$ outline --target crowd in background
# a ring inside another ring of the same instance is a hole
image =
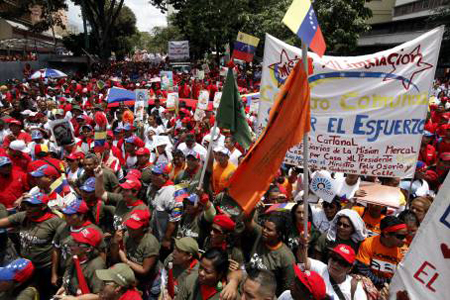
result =
[[[331,202],[321,200],[307,205],[303,202],[303,168],[283,164],[263,198],[251,215],[242,216],[227,193],[227,187],[245,152],[228,130],[221,129],[212,137],[215,114],[210,108],[200,120],[194,117],[195,108],[181,100],[178,109],[164,107],[167,93],[155,79],[163,67],[143,63],[120,62],[96,67],[89,73],[60,79],[12,80],[0,87],[0,277],[0,299],[70,299],[234,299],[387,299],[390,281],[434,199],[450,168],[450,108],[448,80],[436,80],[421,145],[414,179],[370,177],[337,173],[328,174],[340,184]],[[180,98],[197,99],[201,90],[208,90],[211,102],[215,93],[221,91],[225,80],[218,67],[212,67],[203,79],[196,78],[196,70],[174,74],[173,85]],[[137,121],[133,111],[123,103],[112,105],[107,102],[107,91],[112,86],[130,89],[148,89],[151,100],[142,121]],[[396,209],[354,200],[366,192],[359,186],[363,180],[397,188],[400,207]],[[260,68],[237,68],[237,81],[241,95],[259,91]],[[70,130],[58,133],[52,123],[66,120]],[[95,135],[102,127],[106,128],[106,143],[99,145]],[[249,126],[253,127],[257,116],[246,108]],[[70,138],[68,132],[73,132],[74,142],[61,145],[61,141]],[[207,149],[211,142],[213,151],[208,160]],[[306,229],[304,217],[305,209],[309,211]],[[310,175],[325,171],[310,169]],[[200,176],[205,166],[205,177]]]

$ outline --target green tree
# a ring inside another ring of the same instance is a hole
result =
[[[109,38],[110,44],[108,47],[109,54],[105,58],[109,58],[111,51],[115,52],[117,58],[121,59],[127,54],[131,53],[135,44],[136,36],[135,36],[138,32],[136,26],[136,18],[132,10],[125,6],[123,6],[118,16],[114,26],[111,30],[111,37]],[[84,34],[73,34],[65,37],[64,36],[63,43],[67,49],[71,51],[76,55],[82,55],[83,53],[81,45],[84,45]],[[89,35],[89,49],[85,49],[90,53],[99,54],[106,50],[101,48],[104,47],[97,38],[97,36],[94,31],[91,31]]]
[[[163,10],[167,10],[167,5],[173,5],[175,9],[180,10],[175,14],[174,23],[181,31],[185,37],[190,43],[190,48],[193,58],[201,58],[204,54],[212,51],[223,52],[226,43],[233,41],[236,37],[239,30],[244,24],[243,16],[248,8],[248,0],[229,0],[225,1],[221,0],[151,0],[150,2]]]
[[[167,11],[168,5],[172,5],[178,11],[175,16],[176,23],[189,40],[191,48],[195,52],[202,52],[220,49],[228,42],[232,43],[235,39],[239,30],[258,37],[261,39],[257,54],[262,55],[265,33],[268,33],[291,44],[300,45],[300,40],[281,21],[293,0],[245,0],[223,1],[213,0],[209,1],[201,0],[151,0],[150,2],[158,7],[163,11]],[[371,28],[365,23],[372,15],[372,11],[364,6],[366,0],[315,0],[314,5],[322,31],[327,43],[327,49],[329,53],[340,54],[348,53],[355,49],[360,35]]]
[[[112,42],[114,34],[113,28],[118,21],[120,12],[123,8],[124,0],[72,0],[76,5],[80,5],[91,28],[91,32],[98,44],[98,52],[96,52],[102,60],[106,60],[110,57],[112,49]]]

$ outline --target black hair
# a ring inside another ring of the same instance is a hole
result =
[[[280,241],[285,241],[286,234],[287,228],[287,221],[286,217],[282,216],[281,214],[273,213],[269,214],[265,221],[273,223],[277,232],[279,236]]]
[[[411,223],[409,222],[416,224],[417,227],[418,225],[419,227],[420,223],[415,213],[410,210],[405,210],[398,215],[398,218],[405,223]]]
[[[301,199],[301,201],[298,201],[292,208],[290,212],[292,224],[293,225],[295,226],[296,222],[296,211],[299,205],[304,205],[304,203]],[[308,221],[311,222],[312,222],[312,211],[310,205],[308,205]]]
[[[276,294],[277,286],[277,281],[275,276],[270,270],[260,269],[251,268],[247,270],[247,276],[246,280],[249,279],[259,284],[258,293],[265,297],[269,298],[274,298]]]
[[[185,158],[183,157],[185,157],[184,153],[180,150],[179,149],[175,149],[172,153],[173,157],[178,156]]]
[[[95,161],[93,162],[97,164],[99,163],[99,159],[98,158],[95,154],[91,153],[87,153],[84,159],[84,160],[91,159]]]
[[[386,217],[382,219],[380,223],[380,227],[381,231],[389,227],[401,224],[404,224],[404,221],[400,220],[398,217],[392,216],[386,216]]]
[[[208,250],[203,254],[202,259],[205,258],[211,260],[216,271],[220,276],[219,280],[221,280],[225,278],[227,274],[229,266],[228,254],[224,251],[216,248],[212,248]]]

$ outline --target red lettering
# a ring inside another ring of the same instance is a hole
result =
[[[425,272],[425,269],[428,265],[431,269],[436,270],[436,268],[430,263],[426,261],[420,266],[420,267],[413,277],[417,280],[423,284],[429,289],[434,292],[436,292],[436,291],[432,286],[433,283],[435,282],[439,275],[438,273],[434,273],[434,274],[430,280],[429,279],[428,283],[425,283],[426,278],[421,278],[420,275],[423,274],[427,276],[427,278],[429,274]]]

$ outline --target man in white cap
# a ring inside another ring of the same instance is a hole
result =
[[[229,163],[230,151],[223,146],[218,146],[214,148],[214,155],[215,161],[213,165],[212,179],[212,183],[213,191],[216,195],[224,190],[229,185],[229,181],[233,174],[236,169],[236,166],[230,162]]]

